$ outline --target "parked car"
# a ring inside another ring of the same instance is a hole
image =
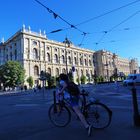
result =
[[[140,85],[140,74],[129,74],[126,80],[123,81],[123,85],[126,86],[130,86],[134,84],[135,82],[136,85]]]

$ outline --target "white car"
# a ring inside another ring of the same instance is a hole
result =
[[[129,74],[126,80],[123,81],[123,85],[126,86],[130,85],[130,86],[134,84],[135,82],[136,85],[140,85],[140,74]]]

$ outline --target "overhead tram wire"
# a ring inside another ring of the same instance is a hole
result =
[[[52,10],[39,1],[37,0],[35,0],[35,1],[46,9],[47,9],[48,12],[53,14],[53,15],[56,20],[57,17],[61,19],[63,21],[71,27],[69,28],[73,28],[79,31],[79,32],[86,33],[75,26],[76,25],[71,24],[63,18],[57,14]],[[57,30],[57,32],[60,31],[64,30],[62,28],[61,30]],[[53,33],[54,33],[54,32],[53,31]]]
[[[101,44],[114,43],[127,41],[140,40],[138,39],[123,39],[119,40],[112,40],[105,42],[100,42],[100,44],[103,43]],[[95,41],[94,44],[97,44]]]
[[[107,15],[111,13],[115,12],[121,9],[125,8],[134,4],[140,2],[140,0],[136,0],[132,2],[122,6],[109,11],[102,14],[89,19],[84,21],[80,23],[75,25],[76,26],[78,26],[92,21]]]
[[[82,41],[80,42],[83,42],[84,39],[83,38],[86,38],[84,37],[88,34],[87,33],[81,30],[72,24],[71,24],[63,18],[57,14],[49,8],[40,2],[41,1],[35,0],[35,1],[46,9],[47,9],[48,12],[53,14],[54,18],[56,19],[58,17],[63,21],[69,25],[71,29],[72,28],[73,28],[77,30],[78,31],[84,33],[81,35],[85,35],[84,36],[82,39]],[[49,33],[53,33],[60,32],[60,31],[68,29],[69,28],[64,28],[66,29],[59,29],[51,32]],[[81,44],[81,43],[80,43],[80,44]]]
[[[103,35],[96,44],[97,45],[102,41],[107,34],[108,33],[112,32],[115,28],[116,28],[130,19],[135,16],[139,13],[140,13],[140,9],[139,11],[137,11],[128,17],[124,20],[122,21],[118,24],[114,26],[110,29],[108,31],[104,31],[104,34]]]
[[[140,0],[135,0],[137,1],[134,1],[130,3],[128,3],[124,5],[109,11],[102,14],[89,19],[84,21],[80,23],[75,25],[74,27],[81,25],[86,23],[97,19],[107,15],[109,14],[117,11],[127,7],[137,3],[140,2]],[[64,28],[58,31],[54,31],[57,32],[67,30],[72,28],[70,27],[71,28],[67,27],[69,28]],[[39,2],[39,3],[44,7],[44,5],[43,5]],[[70,25],[72,24],[67,23]],[[50,31],[49,35],[51,33]],[[36,1],[38,0],[34,0]],[[53,31],[52,33],[54,33]],[[90,34],[92,34],[91,32]],[[45,7],[45,8],[46,8],[47,7]],[[104,32],[104,31],[103,30],[103,32]],[[89,34],[89,33],[88,32],[88,34]]]
[[[132,5],[138,2],[140,2],[140,0],[137,0],[132,2],[117,8],[109,11],[107,12],[92,18],[87,20],[75,25],[74,27],[75,29],[77,25],[78,26],[82,24],[86,23],[99,18],[105,16],[109,14],[117,11],[124,8]],[[69,24],[71,27],[60,29],[52,31],[46,34],[48,34],[54,33],[58,32],[70,29],[74,26],[70,24],[66,21],[68,25]],[[48,13],[53,13],[53,11],[51,10],[39,1],[38,0],[34,0],[41,5],[46,9],[50,12]],[[54,16],[56,19],[58,15],[55,13],[54,12]],[[87,34],[91,34],[93,33],[89,33]],[[81,29],[80,31],[82,32]],[[101,33],[100,31],[99,33]]]
[[[81,34],[83,35],[83,37],[80,44],[78,44],[78,46],[82,46],[83,44],[83,40],[84,42],[85,36],[88,34],[86,33]]]
[[[140,9],[139,11],[137,11],[124,20],[110,29],[108,32],[110,32],[116,28],[130,19],[139,13],[140,13]]]
[[[124,8],[132,5],[136,3],[140,2],[140,0],[137,0],[127,4],[120,7],[107,12],[100,15],[87,20],[78,24],[74,25],[71,24],[63,18],[50,9],[39,1],[37,0],[35,0],[35,1],[46,9],[47,9],[49,13],[52,13],[55,19],[58,17],[63,21],[69,25],[71,27],[69,28],[55,30],[49,33],[50,35],[50,33],[54,33],[62,31],[73,28],[79,31],[80,32],[82,32],[84,36],[83,37],[81,42],[83,42],[83,41],[85,37],[85,35],[86,35],[88,34],[84,32],[75,26],[78,26],[82,24],[84,24],[91,21],[99,18],[109,14],[117,11]],[[100,40],[102,40],[106,34],[105,32],[103,36]],[[80,44],[81,46],[81,43]]]

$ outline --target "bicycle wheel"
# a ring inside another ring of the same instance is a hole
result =
[[[93,126],[93,128],[98,129],[103,129],[109,126],[111,122],[112,115],[112,111],[105,105],[101,103],[91,103],[87,105],[86,108],[86,113],[87,111],[86,116],[87,122]]]
[[[59,127],[65,127],[70,122],[71,118],[71,114],[69,110],[65,105],[61,105],[60,103],[55,103],[57,104],[54,104],[50,106],[48,114],[49,116],[50,121],[56,126]]]

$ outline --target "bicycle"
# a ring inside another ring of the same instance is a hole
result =
[[[89,93],[85,91],[82,91],[80,94],[81,110],[86,119],[88,123],[92,125],[93,128],[98,129],[103,129],[109,126],[111,122],[112,116],[112,112],[106,105],[102,103],[98,100],[97,99],[91,100],[87,100]],[[50,121],[56,126],[59,127],[64,127],[68,125],[70,123],[71,119],[71,109],[74,113],[74,111],[70,105],[69,100],[65,100],[63,97],[63,100],[62,100],[57,103],[56,102],[55,95],[54,98],[54,102],[50,107],[48,113]]]

